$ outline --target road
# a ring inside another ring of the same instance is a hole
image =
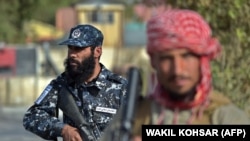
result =
[[[27,110],[27,107],[0,107],[0,141],[45,141],[45,140],[25,130],[22,124],[22,120],[24,112]],[[59,141],[61,140],[60,138]]]

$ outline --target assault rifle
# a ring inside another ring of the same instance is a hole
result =
[[[81,138],[85,141],[97,141],[97,139],[93,134],[92,132],[91,132],[93,128],[97,128],[90,125],[85,121],[80,112],[74,100],[72,95],[67,88],[63,87],[59,94],[58,108],[60,108],[64,114],[68,116],[75,124],[80,132]]]
[[[127,76],[128,80],[127,93],[127,97],[126,104],[123,105],[120,109],[118,114],[116,114],[114,119],[113,120],[106,129],[105,128],[104,134],[101,138],[100,141],[130,141],[131,139],[134,119],[135,111],[135,106],[138,99],[141,93],[142,83],[141,75],[140,73],[140,69],[135,67],[131,67],[128,71]]]

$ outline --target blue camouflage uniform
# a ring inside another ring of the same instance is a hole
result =
[[[64,124],[68,124],[74,127],[77,127],[72,120],[68,118],[64,113],[62,122],[57,116],[58,96],[60,91],[63,86],[67,87],[70,92],[73,96],[76,103],[80,111],[86,122],[92,125],[96,125],[99,131],[102,133],[112,119],[116,112],[123,103],[125,103],[126,95],[127,80],[121,76],[113,73],[107,69],[104,65],[100,63],[102,69],[97,78],[91,82],[87,84],[84,83],[77,85],[73,82],[67,82],[65,72],[60,75],[55,79],[50,82],[39,97],[31,107],[27,111],[24,116],[23,121],[23,125],[25,129],[45,139],[49,140],[53,140],[61,136],[62,129]],[[81,47],[88,46],[96,46],[101,44],[103,38],[101,32],[92,26],[90,25],[78,25],[72,29],[68,40],[61,43],[67,45],[73,45]],[[99,132],[93,128],[91,132],[97,137],[96,133]]]
[[[101,132],[102,132],[111,120],[116,112],[115,112],[121,105],[123,98],[125,98],[127,81],[122,77],[112,73],[103,66],[102,65],[102,70],[98,77],[95,81],[90,83],[86,85],[82,84],[79,86],[69,86],[70,91],[74,97],[76,103],[83,115],[85,120],[89,123],[95,123]],[[45,89],[39,98],[38,98],[33,106],[29,108],[24,117],[23,122],[24,127],[28,130],[36,134],[45,139],[52,139],[58,136],[61,136],[61,131],[64,124],[66,123],[72,126],[76,127],[72,121],[64,115],[63,118],[64,122],[60,121],[56,116],[56,112],[58,97],[58,93],[60,90],[63,81],[66,81],[63,73],[55,79],[51,81],[49,85]],[[109,108],[114,110],[109,112],[97,111],[97,108]]]

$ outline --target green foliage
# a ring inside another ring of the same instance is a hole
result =
[[[220,41],[222,45],[223,50],[220,57],[212,63],[213,70],[213,77],[214,87],[219,90],[223,92],[231,98],[235,103],[241,107],[245,107],[249,104],[250,100],[250,48],[250,21],[249,23],[250,16],[250,1],[246,0],[185,0],[169,0],[167,1],[176,7],[191,9],[198,11],[208,21],[211,26],[213,31],[213,35],[217,37]]]
[[[213,35],[219,39],[222,45],[222,53],[220,57],[212,63],[213,78],[214,86],[217,89],[223,92],[231,98],[235,103],[241,107],[246,107],[250,102],[250,49],[248,49],[250,46],[250,21],[249,23],[250,15],[250,1],[246,0],[174,0],[165,0],[175,7],[191,9],[198,11],[208,22],[211,26],[213,31]],[[0,0],[0,41],[15,43],[24,42],[23,23],[28,20],[33,19],[49,23],[54,25],[55,13],[58,8],[70,5],[81,0],[8,0]],[[131,16],[132,8],[131,6],[126,15],[127,18],[130,14]]]
[[[30,20],[31,19],[38,20],[40,21],[54,24],[55,20],[55,14],[57,9],[61,7],[68,6],[80,0],[26,0],[0,0],[0,22],[1,20],[0,29],[0,42],[13,43],[21,43],[25,41],[25,35],[23,30],[23,26],[25,22]]]

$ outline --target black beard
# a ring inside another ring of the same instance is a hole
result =
[[[69,83],[70,82],[74,81],[77,85],[82,83],[90,78],[94,71],[95,65],[95,59],[93,53],[87,58],[85,58],[82,62],[82,63],[76,61],[71,58],[67,58],[64,63],[66,76]],[[73,62],[77,64],[76,68],[71,67],[70,64],[72,62]]]
[[[187,101],[185,102],[191,101],[193,100],[196,94],[196,87],[193,88],[185,93],[186,94],[179,95],[181,94],[177,94],[177,93],[170,90],[167,90],[168,93],[170,97],[173,101]]]

